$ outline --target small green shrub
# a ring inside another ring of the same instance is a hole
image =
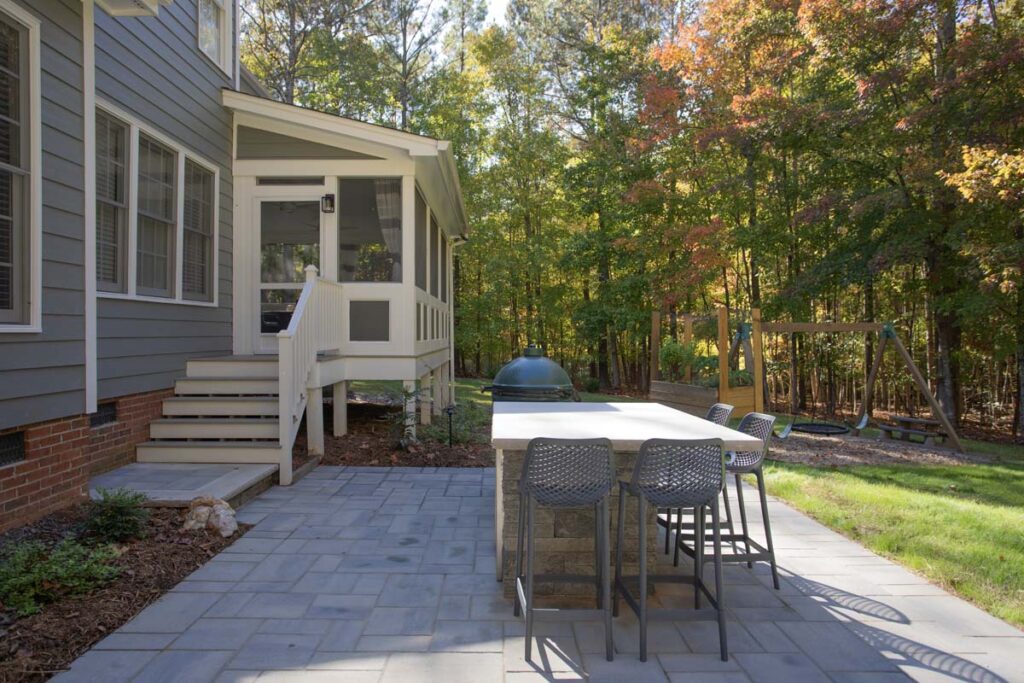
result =
[[[681,381],[685,375],[686,369],[692,366],[698,359],[695,346],[692,342],[688,343],[681,343],[670,337],[662,346],[659,352],[659,358],[663,375],[668,381]]]
[[[584,378],[582,382],[582,387],[584,391],[590,393],[594,393],[598,391],[600,387],[600,382],[597,377],[589,377]]]
[[[92,501],[90,513],[85,526],[88,534],[105,542],[113,543],[133,540],[144,536],[150,513],[144,506],[147,497],[143,494],[122,488],[113,490],[99,489],[100,499]]]
[[[452,440],[453,444],[478,443],[484,443],[488,441],[489,410],[481,404],[471,401],[465,401],[458,404],[452,417]],[[432,423],[421,428],[420,433],[424,440],[447,444],[449,439],[448,422],[448,416],[442,413],[440,417],[435,417]]]
[[[91,548],[71,539],[65,539],[51,549],[39,541],[25,541],[17,544],[0,558],[0,603],[13,610],[20,616],[25,616],[38,612],[41,606],[65,596],[73,596],[87,593],[113,579],[118,573],[119,569],[111,564],[117,555],[113,548],[106,546]]]

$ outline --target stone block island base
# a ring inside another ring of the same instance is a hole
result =
[[[650,438],[687,439],[720,438],[726,450],[748,451],[762,448],[759,439],[662,405],[651,403],[552,403],[495,402],[492,428],[492,444],[496,451],[496,485],[495,508],[497,573],[506,597],[513,596],[519,501],[518,484],[529,440],[538,437],[577,439],[609,438],[614,448],[618,478],[625,481],[631,477],[640,445]],[[537,573],[595,574],[595,526],[593,509],[549,509],[538,507],[535,532],[535,560]],[[638,574],[638,544],[637,505],[634,497],[627,501],[623,563],[624,574],[630,576]],[[596,597],[596,580],[589,584],[537,583],[536,595],[564,598],[568,601]],[[656,573],[658,563],[666,560],[658,551],[655,511],[650,506],[646,523],[649,573]],[[619,488],[616,482],[610,501],[610,554],[607,565],[612,568],[616,544],[616,524]]]
[[[536,573],[575,574],[595,575],[595,513],[593,509],[557,509],[537,506],[534,534]],[[506,598],[513,597],[515,582],[515,554],[517,546],[517,528],[520,503],[518,485],[526,450],[496,450],[496,514],[499,579],[503,582],[503,591]],[[566,605],[596,599],[596,578],[593,584],[562,583],[535,583],[536,596],[563,598]],[[630,497],[627,502],[623,563],[625,575],[632,576],[638,573],[638,534],[636,498]],[[647,524],[648,567],[652,574],[661,556],[657,549],[657,529],[654,511],[648,505]],[[607,559],[609,570],[613,572],[616,543],[619,488],[617,483],[610,496],[610,553]],[[637,453],[615,452],[615,459],[618,479],[628,479],[632,473]]]

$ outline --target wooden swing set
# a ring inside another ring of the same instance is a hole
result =
[[[856,434],[868,424],[867,408],[873,402],[875,386],[887,346],[891,344],[896,350],[920,392],[927,400],[933,417],[941,426],[954,448],[963,453],[963,447],[955,428],[942,409],[908,350],[898,336],[892,323],[857,322],[851,323],[821,322],[763,322],[759,309],[751,309],[751,323],[739,323],[732,332],[729,325],[728,312],[725,308],[718,308],[719,381],[718,400],[735,405],[738,411],[763,410],[764,386],[763,333],[794,334],[874,333],[878,335],[878,344],[868,376],[863,397],[853,429]],[[656,311],[652,317],[652,366],[651,398],[655,400],[668,400],[671,383],[657,381],[660,350],[661,313]],[[753,373],[753,385],[748,387],[729,387],[729,367],[737,362],[740,351],[744,353],[745,367]],[[683,315],[684,342],[692,341],[692,323],[702,317]],[[688,383],[691,379],[691,371],[687,367],[685,377]]]

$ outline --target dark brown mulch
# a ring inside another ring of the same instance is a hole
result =
[[[166,508],[152,508],[146,538],[121,546],[117,564],[121,569],[119,576],[106,586],[85,596],[69,598],[44,606],[38,614],[22,618],[0,612],[0,683],[42,681],[63,670],[93,644],[125,623],[192,572],[244,534],[251,526],[240,524],[235,536],[225,539],[213,531],[184,532],[180,530],[186,511]],[[75,533],[87,514],[88,504],[80,504],[0,536],[0,548],[10,542],[31,539],[50,543]]]
[[[377,402],[355,402],[348,405],[348,434],[342,437],[335,437],[330,434],[331,415],[329,409],[325,418],[328,432],[325,436],[325,453],[320,464],[327,465],[433,467],[489,467],[494,465],[494,452],[488,443],[455,444],[454,446],[427,440],[406,449],[400,447],[393,435],[392,420],[388,417],[400,408]],[[298,456],[306,457],[305,435],[299,434],[294,453]]]

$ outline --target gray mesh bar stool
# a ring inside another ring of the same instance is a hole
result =
[[[516,559],[515,616],[525,611],[526,631],[525,655],[527,660],[531,658],[534,614],[534,587],[536,581],[577,582],[594,582],[597,590],[597,608],[603,612],[606,641],[606,659],[613,660],[609,564],[610,546],[610,524],[609,495],[615,483],[614,455],[610,441],[606,439],[569,440],[563,439],[535,438],[529,442],[519,483],[520,501]],[[593,576],[574,574],[535,574],[534,539],[535,513],[537,505],[555,508],[593,508],[595,513],[595,572]],[[523,566],[524,540],[526,547],[525,567]]]
[[[723,443],[720,439],[697,440],[673,440],[653,439],[641,444],[631,481],[620,483],[613,610],[617,616],[620,593],[639,618],[639,648],[641,661],[647,661],[647,622],[650,610],[647,606],[647,586],[649,578],[664,582],[692,582],[694,588],[695,608],[699,608],[702,593],[717,611],[722,661],[728,660],[723,593],[719,497],[725,478]],[[653,505],[659,508],[696,508],[697,537],[703,538],[705,533],[705,508],[711,509],[715,581],[714,595],[709,591],[703,579],[703,557],[698,557],[694,564],[694,576],[682,576],[678,574],[648,575],[646,545],[646,505]],[[622,569],[626,501],[627,493],[636,496],[638,505],[639,557],[638,594],[633,596],[625,584]],[[685,616],[677,609],[656,609],[655,614],[658,619],[679,619]]]
[[[745,563],[751,568],[754,561],[766,561],[770,564],[774,588],[779,589],[780,585],[771,531],[763,472],[763,461],[768,452],[776,418],[770,415],[753,412],[743,416],[737,430],[763,440],[763,446],[760,450],[751,452],[729,452],[726,456],[726,472],[734,476],[741,521],[741,534],[731,532],[723,536],[723,540],[733,544],[734,552],[723,557],[722,562]],[[754,474],[757,482],[765,535],[764,546],[751,538],[743,499],[742,478],[743,474]],[[691,557],[695,557],[697,544],[692,548],[686,545],[685,538],[679,541],[679,547]],[[744,552],[738,552],[735,547],[736,543],[741,543],[744,547]]]
[[[683,510],[679,509],[674,512],[670,509],[665,511],[666,515],[664,522],[659,518],[659,523],[666,527],[665,546],[664,550],[665,554],[669,553],[672,533],[671,528],[674,519],[677,540],[685,534],[687,539],[692,539],[693,523],[684,523],[682,519]],[[734,410],[734,406],[723,403],[715,403],[709,409],[704,419],[720,426],[726,426]],[[732,517],[727,488],[723,487],[725,518],[729,533],[734,533]],[[678,566],[679,558],[679,546],[677,542],[674,553],[673,565]]]

